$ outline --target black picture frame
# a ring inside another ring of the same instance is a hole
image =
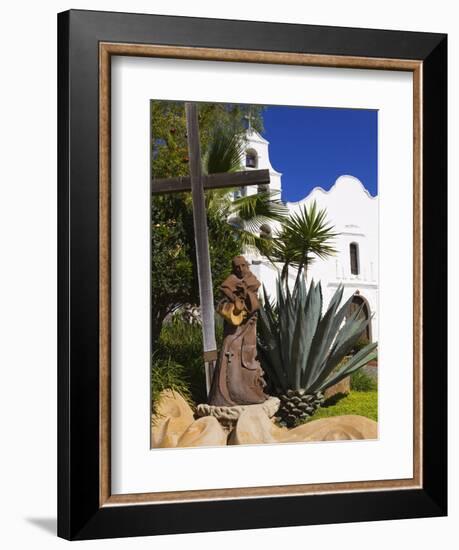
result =
[[[349,522],[442,516],[447,514],[447,312],[446,275],[447,236],[447,36],[442,34],[347,28],[72,10],[58,14],[58,535],[71,540]],[[391,59],[417,60],[422,62],[422,155],[423,177],[422,217],[422,300],[423,306],[422,359],[422,488],[328,494],[253,498],[111,506],[100,506],[99,265],[99,42],[172,45],[177,46],[284,52]]]

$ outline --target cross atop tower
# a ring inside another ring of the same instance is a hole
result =
[[[249,113],[246,115],[244,115],[244,118],[247,119],[248,123],[247,131],[250,133],[252,130],[252,119],[253,117],[250,109],[249,108]]]

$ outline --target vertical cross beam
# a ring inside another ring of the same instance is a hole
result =
[[[203,341],[206,383],[207,394],[209,394],[215,362],[217,357],[214,318],[214,302],[209,248],[206,210],[203,184],[197,107],[195,103],[187,102],[185,105],[188,140],[189,162],[193,211],[194,231],[195,239],[200,302],[203,336]]]

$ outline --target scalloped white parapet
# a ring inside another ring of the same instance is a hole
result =
[[[371,323],[373,340],[377,340],[378,330],[379,250],[378,242],[379,212],[379,199],[370,195],[359,179],[351,175],[343,175],[338,178],[331,188],[327,191],[320,187],[315,187],[306,197],[299,201],[286,203],[290,213],[296,212],[315,201],[319,208],[326,208],[328,218],[338,234],[334,244],[338,254],[327,259],[315,259],[308,272],[308,280],[322,281],[325,302],[326,304],[340,283],[345,287],[344,299],[357,292],[366,300],[371,312],[374,316]],[[252,270],[263,283],[272,297],[276,296],[275,283],[278,272],[264,257],[253,255],[247,255],[253,261]],[[359,274],[352,274],[350,262],[350,246],[352,242],[358,246],[359,264]],[[295,270],[290,270],[290,277],[292,285],[296,275]],[[279,225],[273,224],[273,232],[277,231]]]

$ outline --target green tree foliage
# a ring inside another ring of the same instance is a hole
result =
[[[152,199],[152,343],[155,349],[165,317],[183,304],[199,304],[191,195],[188,193],[156,195]],[[152,153],[152,174],[155,179],[188,175],[188,158],[185,111],[183,102],[151,101]],[[224,135],[242,135],[246,125],[246,116],[250,116],[252,127],[262,131],[261,107],[245,105],[211,104],[202,103],[199,107],[199,120],[201,148],[205,169],[212,173],[218,165],[224,171],[235,170],[233,155],[218,162],[219,155],[225,152],[221,146]],[[218,297],[218,287],[230,271],[232,257],[242,253],[243,240],[238,237],[236,228],[227,223],[230,206],[227,191],[206,192],[210,252],[214,289],[214,294]]]
[[[165,317],[183,304],[199,304],[199,297],[194,235],[192,205],[190,197],[174,195],[155,197],[152,206],[152,337],[154,345],[158,337]],[[241,243],[237,238],[234,230],[222,216],[210,214],[208,219],[209,245],[215,297],[218,296],[218,287],[231,271],[231,259],[242,252]]]
[[[192,404],[206,403],[207,396],[206,392],[205,375],[202,358],[202,327],[197,323],[190,323],[179,314],[172,316],[170,322],[165,323],[161,331],[157,347],[152,359],[152,402],[153,408],[158,399],[160,392],[166,389],[174,389],[180,393]],[[217,346],[220,347],[223,337],[223,324],[217,317],[215,328],[216,332]],[[170,366],[172,370],[170,373],[162,371]],[[157,368],[160,372],[155,372]]]
[[[186,122],[183,102],[159,101],[151,101],[152,159],[152,174],[154,178],[161,178],[185,176],[189,174],[188,154],[186,130]],[[262,113],[262,106],[232,104],[200,103],[198,113],[201,149],[204,154],[208,149],[214,133],[217,128],[222,129],[233,135],[242,133],[247,125],[247,117],[250,117],[250,122],[253,128],[260,132],[263,130]]]

